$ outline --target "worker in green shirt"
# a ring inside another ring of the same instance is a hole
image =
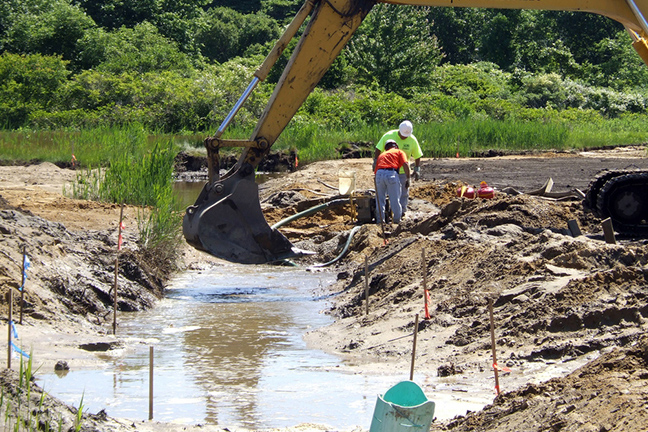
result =
[[[412,177],[417,181],[420,177],[420,160],[423,155],[418,141],[413,134],[413,124],[409,121],[405,120],[400,124],[398,129],[391,130],[384,134],[375,147],[374,161],[374,165],[377,158],[385,149],[385,143],[389,140],[394,140],[397,144],[399,149],[405,153],[408,161],[413,158],[415,165]],[[405,214],[407,207],[409,195],[409,189],[406,187],[407,177],[402,166],[399,171],[399,175],[401,187],[401,195],[400,202],[403,214]]]

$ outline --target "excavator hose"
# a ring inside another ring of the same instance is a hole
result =
[[[337,199],[317,205],[301,212],[284,219],[271,226],[271,229],[276,229],[286,224],[303,217],[312,215],[317,212],[325,209],[331,207],[348,203],[351,200],[348,198],[340,198],[342,199]]]
[[[361,227],[362,226],[355,226],[350,232],[344,247],[340,254],[332,260],[325,263],[320,264],[316,264],[312,266],[317,268],[321,267],[325,267],[330,265],[336,262],[343,257],[346,253],[355,234]]]

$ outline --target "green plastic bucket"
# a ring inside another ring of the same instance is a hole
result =
[[[370,430],[370,432],[398,432],[405,431],[409,432],[418,431],[428,432],[434,416],[435,403],[427,398],[419,385],[411,381],[403,381],[391,387],[384,395],[378,395]]]

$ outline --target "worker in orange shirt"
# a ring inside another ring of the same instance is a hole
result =
[[[385,143],[390,139],[394,140],[402,151],[405,153],[409,162],[410,156],[414,161],[414,165],[412,177],[418,181],[420,177],[420,163],[423,154],[418,141],[413,132],[413,126],[410,121],[406,120],[400,124],[398,129],[391,130],[384,134],[376,145],[374,153],[374,161],[379,154],[385,150]],[[409,189],[405,187],[406,178],[404,169],[400,169],[399,173],[401,184],[401,195],[400,202],[403,215],[406,213],[407,209],[409,194]]]
[[[399,147],[395,140],[390,139],[385,142],[385,151],[378,155],[374,169],[376,190],[377,208],[378,212],[376,219],[379,224],[385,221],[384,215],[385,213],[386,197],[388,194],[393,217],[393,222],[397,224],[400,222],[403,211],[400,201],[401,195],[401,185],[399,175],[399,171],[402,166],[406,176],[406,188],[409,188],[410,180],[410,170],[407,155]]]

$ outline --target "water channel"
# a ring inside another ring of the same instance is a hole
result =
[[[265,266],[241,266],[225,264],[209,270],[188,272],[179,276],[171,283],[166,297],[151,311],[119,315],[119,336],[127,340],[126,348],[99,354],[107,366],[98,370],[73,370],[60,379],[56,374],[39,373],[39,384],[47,391],[67,403],[78,407],[82,396],[87,411],[95,413],[104,408],[110,416],[141,420],[148,419],[149,349],[154,346],[154,419],[158,421],[216,425],[254,429],[293,426],[302,423],[324,424],[337,429],[348,429],[356,426],[369,427],[377,395],[408,376],[358,373],[340,358],[306,345],[302,338],[305,332],[330,323],[332,318],[320,312],[326,307],[326,300],[312,297],[314,292],[333,281],[334,274]],[[480,408],[491,400],[465,394],[453,395],[449,389],[431,398],[444,407],[436,417],[447,418]],[[430,380],[415,375],[415,381]]]
[[[313,296],[334,281],[335,273],[308,271],[304,269],[266,266],[245,266],[226,263],[206,270],[185,272],[169,283],[166,296],[153,310],[134,314],[120,314],[118,334],[126,343],[124,348],[97,354],[106,363],[104,368],[93,370],[73,370],[62,376],[44,371],[36,376],[45,391],[78,408],[82,397],[85,409],[93,414],[105,408],[108,415],[136,420],[148,420],[150,347],[154,347],[154,420],[190,424],[204,424],[253,429],[289,427],[302,423],[324,424],[339,430],[359,426],[369,428],[377,394],[383,393],[391,386],[410,377],[386,371],[380,374],[362,373],[360,367],[313,347],[307,347],[303,339],[304,333],[331,323],[331,317],[320,312],[326,308],[326,301]],[[493,399],[489,391],[454,393],[452,380],[416,375],[414,380],[436,390],[434,395],[427,395],[438,404],[436,418],[447,419],[470,410],[478,410]],[[202,183],[179,183],[175,187],[185,205],[191,205],[202,188]]]

